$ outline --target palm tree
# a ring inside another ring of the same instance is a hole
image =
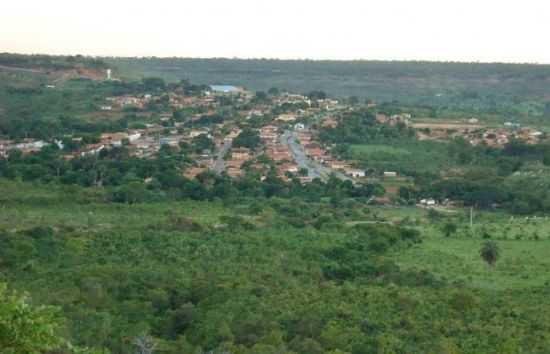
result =
[[[490,266],[493,266],[496,262],[500,254],[500,249],[498,245],[493,241],[487,240],[489,241],[487,241],[483,243],[480,251],[480,255],[483,260]]]

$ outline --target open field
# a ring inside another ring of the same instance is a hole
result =
[[[415,121],[411,126],[412,128],[417,129],[433,129],[456,130],[474,130],[481,129],[485,127],[484,125],[476,124],[469,124],[461,122],[455,122],[451,121],[443,122],[433,122],[419,121]]]
[[[549,286],[550,258],[546,256],[550,247],[550,218],[513,218],[499,212],[476,212],[474,228],[470,229],[467,217],[468,209],[456,209],[449,217],[433,222],[428,219],[428,209],[409,207],[401,208],[372,208],[372,215],[383,221],[404,222],[412,223],[423,234],[423,242],[407,250],[402,250],[393,254],[392,258],[401,266],[408,269],[419,269],[429,271],[441,279],[463,283],[465,286],[490,290],[523,289]],[[490,235],[501,247],[501,258],[493,268],[482,261],[479,255],[481,244],[485,241],[484,234]],[[449,237],[445,236],[441,226],[448,221],[456,222],[458,226],[457,232]]]
[[[365,167],[379,170],[390,171],[396,171],[400,173],[406,173],[414,170],[419,171],[437,171],[448,164],[447,153],[447,146],[443,143],[427,141],[394,141],[385,145],[380,143],[374,144],[351,145],[351,153],[352,159],[361,160]]]
[[[425,237],[423,243],[395,256],[396,261],[403,267],[421,269],[429,271],[441,278],[453,281],[463,282],[467,286],[489,289],[520,289],[532,287],[548,286],[548,272],[550,272],[550,259],[546,256],[550,245],[550,238],[537,241],[531,240],[508,240],[499,242],[501,249],[502,257],[494,267],[490,267],[482,261],[479,255],[479,250],[483,241],[481,238],[453,237],[446,238],[441,231],[432,230],[424,233]]]

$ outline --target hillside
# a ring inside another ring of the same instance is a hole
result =
[[[165,59],[154,72],[137,66],[158,60],[103,61],[92,58],[0,55],[0,236],[0,353],[113,354],[306,354],[547,353],[550,346],[550,261],[547,256],[550,239],[550,105],[543,97],[547,67],[421,63],[336,63],[284,62],[277,79],[300,85],[307,94],[274,89],[259,93],[238,87],[212,87],[181,79],[177,67],[169,76]],[[205,82],[244,84],[238,80],[227,82],[237,72],[260,85],[273,84],[265,68],[283,62],[257,61],[248,71],[240,67],[245,61],[192,61]],[[358,86],[370,84],[377,94],[400,95],[418,103],[378,102],[351,97],[337,98],[320,91],[325,84],[334,88],[353,77]],[[426,91],[453,84],[456,89],[422,98]],[[110,67],[116,79],[100,77]],[[353,70],[369,70],[367,77]]]
[[[92,188],[36,186],[0,180],[3,210],[0,220],[0,282],[8,282],[12,288],[32,293],[35,304],[57,305],[67,320],[63,333],[74,343],[85,347],[107,348],[113,353],[135,353],[132,339],[148,332],[155,338],[158,353],[183,353],[226,352],[247,354],[274,353],[318,354],[325,353],[545,353],[549,343],[548,283],[544,277],[549,265],[543,254],[549,240],[501,240],[505,254],[494,269],[483,264],[476,253],[482,241],[479,235],[469,236],[465,227],[455,238],[444,238],[421,210],[405,209],[398,212],[381,208],[365,209],[353,203],[336,207],[328,204],[276,199],[252,199],[229,203],[188,201],[128,205],[107,203],[101,190]],[[361,224],[359,220],[371,220],[375,215],[403,226]],[[493,228],[502,226],[504,220],[489,216],[483,221]]]
[[[169,81],[176,81],[186,78],[196,83],[203,84],[223,83],[244,86],[253,90],[267,90],[272,87],[284,88],[296,92],[308,92],[314,90],[322,90],[334,96],[355,96],[384,101],[398,100],[406,102],[437,102],[436,95],[441,98],[445,95],[485,95],[517,97],[524,99],[550,99],[550,65],[487,64],[467,63],[356,61],[323,61],[218,59],[143,58],[104,58],[105,61],[116,66],[125,77],[136,78],[147,76],[157,76]]]

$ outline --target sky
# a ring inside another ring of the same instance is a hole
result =
[[[98,56],[217,57],[304,59],[338,59],[411,60],[550,63],[550,48],[548,44],[550,32],[550,0],[540,0],[300,0],[98,0],[90,1],[68,0],[6,0],[0,7],[0,52],[60,54],[78,54]]]

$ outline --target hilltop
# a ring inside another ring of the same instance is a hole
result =
[[[145,76],[157,76],[169,81],[177,81],[185,78],[199,84],[223,83],[245,86],[252,90],[266,90],[272,87],[284,88],[294,92],[304,93],[313,90],[322,90],[333,96],[355,96],[381,101],[399,100],[404,102],[447,103],[445,97],[458,96],[501,96],[550,100],[550,65],[482,63],[429,62],[399,61],[332,61],[253,59],[227,59],[215,58],[209,59],[187,58],[104,58],[105,61],[118,67],[122,74],[130,78],[139,78]]]
[[[65,82],[72,79],[82,79],[101,80],[106,77],[107,64],[103,61],[99,59],[79,55],[73,56],[28,55],[5,53],[0,53],[0,73],[17,75],[18,74],[33,76],[46,80],[50,84],[57,84]]]

